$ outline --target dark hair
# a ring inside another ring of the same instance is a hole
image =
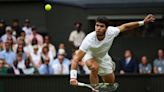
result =
[[[16,49],[16,53],[24,53],[23,44],[21,48],[22,50],[22,52],[19,51],[20,45],[18,45],[18,47]]]
[[[49,47],[48,46],[44,46],[42,49],[43,54],[44,53],[44,49],[47,49],[49,52]]]
[[[74,25],[79,24],[81,27],[82,23],[80,21],[76,21],[75,20]]]
[[[16,56],[18,56],[21,57],[19,56],[23,57],[22,53],[20,52],[16,54],[18,55]]]
[[[29,57],[25,59],[25,63],[24,63],[27,67],[27,63],[29,65],[31,62]]]
[[[13,22],[19,22],[19,20],[17,19],[13,19]]]
[[[106,26],[107,28],[109,25],[109,21],[107,17],[103,16],[99,16],[98,18],[97,16],[96,22],[104,23]]]

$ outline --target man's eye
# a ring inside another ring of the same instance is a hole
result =
[[[99,27],[105,27],[103,25]]]

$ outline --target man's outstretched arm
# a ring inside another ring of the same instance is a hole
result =
[[[142,25],[147,24],[151,22],[154,22],[155,18],[156,17],[151,14],[150,14],[146,16],[143,21],[131,22],[123,24],[120,26],[117,27],[120,29],[120,33],[121,32],[128,30],[131,30],[139,27],[140,26],[144,26]]]
[[[82,57],[83,58],[85,54],[86,53],[80,50],[76,51],[75,50],[75,55],[73,55],[73,58],[71,62],[71,66],[70,77],[70,84],[74,86],[77,86],[78,81],[77,80],[77,72],[78,62],[81,61]],[[77,53],[76,54],[76,52],[77,52]]]

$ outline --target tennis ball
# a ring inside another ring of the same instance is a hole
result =
[[[52,7],[50,4],[46,4],[45,6],[45,10],[48,11],[49,11],[53,8]]]

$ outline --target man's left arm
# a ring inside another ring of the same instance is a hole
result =
[[[155,16],[151,14],[150,14],[146,16],[143,21],[131,22],[123,24],[120,26],[118,26],[118,27],[121,33],[122,32],[127,30],[131,30],[139,27],[145,25],[143,24],[147,24],[151,22],[154,22],[155,18]]]

